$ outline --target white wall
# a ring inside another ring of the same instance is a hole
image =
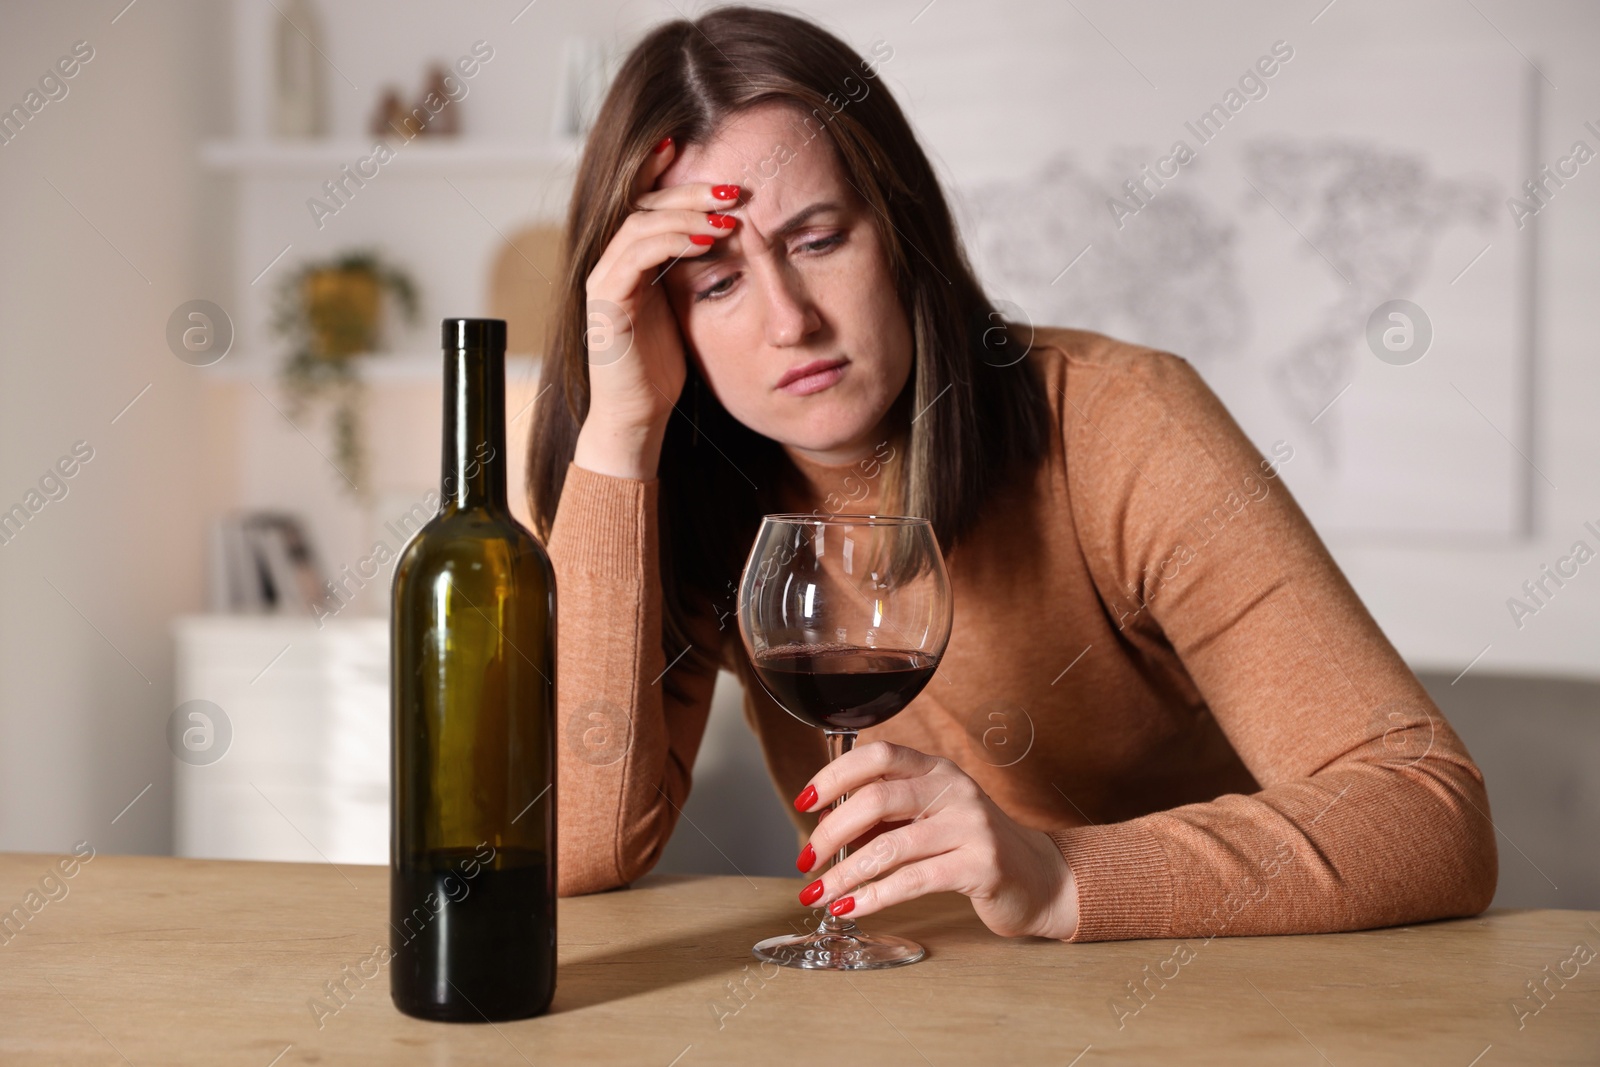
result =
[[[1532,460],[1556,488],[1535,475],[1535,536],[1524,543],[1502,548],[1332,543],[1332,549],[1372,611],[1410,662],[1455,676],[1488,645],[1472,673],[1542,674],[1593,679],[1600,675],[1600,568],[1588,566],[1519,629],[1505,603],[1581,538],[1600,549],[1600,540],[1582,528],[1586,519],[1600,529],[1600,434],[1595,433],[1600,376],[1594,337],[1600,277],[1600,166],[1591,163],[1536,217],[1540,241],[1536,309],[1539,337]],[[1533,57],[1554,86],[1545,85],[1540,159],[1551,164],[1579,138],[1600,152],[1600,139],[1583,127],[1587,120],[1600,129],[1600,73],[1591,57],[1600,36],[1600,8],[1581,2],[1478,5],[1524,54]],[[1467,7],[1440,29],[1455,36],[1496,34],[1483,18]]]
[[[120,5],[6,5],[0,16],[0,98],[8,108],[78,40],[90,42],[95,56],[69,81],[67,97],[46,105],[0,155],[0,499],[8,509],[80,438],[92,445],[94,456],[69,482],[68,496],[46,505],[0,553],[0,848],[56,850],[82,838],[107,851],[164,851],[170,842],[170,774],[163,730],[171,706],[172,648],[166,620],[201,603],[203,518],[232,492],[231,436],[208,416],[199,372],[174,358],[163,339],[169,313],[184,300],[214,295],[218,211],[193,161],[197,137],[226,121],[227,84],[219,75],[224,25],[214,4],[141,2],[112,23]],[[119,814],[147,785],[151,787],[126,814]]]

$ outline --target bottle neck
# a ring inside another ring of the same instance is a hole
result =
[[[504,351],[481,349],[447,349],[444,355],[444,424],[441,482],[442,509],[448,511],[470,508],[506,508],[504,369]]]

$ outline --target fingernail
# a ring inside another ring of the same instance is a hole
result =
[[[809,809],[812,804],[816,802],[818,795],[817,791],[814,785],[808,785],[796,798],[793,803],[796,809],[802,811]]]
[[[734,227],[736,220],[731,216],[715,213],[709,213],[706,220],[715,227],[725,229],[730,229]]]
[[[738,198],[740,188],[736,185],[718,185],[713,187],[712,192],[714,198],[725,200],[733,200]]]
[[[693,234],[688,238],[691,242],[697,245],[711,245],[715,239],[712,235],[699,234]]]
[[[814,866],[816,858],[815,852],[812,843],[807,843],[797,859],[797,867],[799,871],[803,873],[808,871]]]
[[[823,894],[823,882],[819,879],[806,886],[799,895],[800,904],[808,906],[812,904]]]
[[[845,914],[853,909],[854,903],[853,896],[846,896],[832,903],[828,908],[830,914],[837,916]]]
[[[818,824],[835,809],[831,806],[819,810],[818,815]]]
[[[660,153],[664,151],[672,145],[673,139],[669,136],[658,143],[654,150],[655,153]]]

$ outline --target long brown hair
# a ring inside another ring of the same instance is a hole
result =
[[[1046,451],[1051,415],[1034,360],[1018,358],[1029,342],[1024,330],[1001,319],[972,273],[936,175],[903,114],[870,63],[835,36],[806,20],[771,10],[733,5],[655,27],[627,56],[597,116],[579,164],[566,226],[566,248],[542,375],[548,384],[536,406],[526,477],[536,533],[547,538],[590,399],[586,345],[586,279],[628,213],[632,179],[656,143],[671,135],[679,146],[707,142],[730,116],[761,103],[781,102],[798,108],[797,135],[829,137],[845,177],[871,208],[914,339],[913,372],[894,406],[906,453],[900,476],[884,483],[885,507],[929,518],[946,553],[969,531],[988,495],[1008,478],[1034,469]],[[788,461],[780,444],[742,425],[722,407],[689,359],[684,391],[669,420],[661,454],[658,501],[665,654],[670,662],[690,644],[685,623],[693,612],[732,611],[739,574],[762,514],[775,510],[776,483]],[[694,649],[700,665],[716,666],[720,649]]]

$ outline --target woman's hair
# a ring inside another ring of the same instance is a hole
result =
[[[828,137],[845,177],[870,207],[914,340],[913,372],[894,406],[906,453],[884,485],[884,508],[929,518],[946,554],[968,533],[988,495],[1007,478],[1035,468],[1047,449],[1051,415],[1033,359],[1018,359],[1030,341],[1000,317],[974,277],[934,171],[902,112],[867,61],[833,35],[806,20],[771,10],[732,5],[655,27],[627,56],[598,113],[579,163],[565,231],[564,261],[555,300],[527,466],[527,486],[536,533],[547,539],[590,398],[586,342],[586,279],[630,210],[631,182],[656,144],[670,135],[679,147],[708,143],[729,118],[758,104],[783,103],[795,108],[795,140]],[[732,613],[741,568],[763,514],[777,510],[775,492],[787,460],[780,444],[738,423],[718,402],[689,357],[684,392],[670,417],[662,448],[658,510],[665,652],[670,662],[690,643],[685,622],[695,612]],[[720,649],[695,649],[701,665],[716,665]]]

